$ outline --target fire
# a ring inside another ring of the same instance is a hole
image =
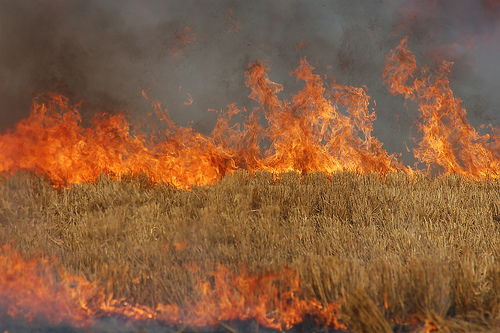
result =
[[[228,29],[228,33],[238,32],[240,29],[241,28],[239,22],[234,18],[233,17],[233,13],[232,9],[227,9],[227,12],[226,19],[231,21],[233,26],[232,27],[229,31]]]
[[[184,53],[189,50],[190,45],[198,40],[198,36],[194,33],[192,27],[185,27],[182,31],[176,34],[176,40],[171,47],[170,54],[173,56],[178,56]]]
[[[262,106],[244,114],[248,115],[242,127],[230,123],[233,115],[244,112],[232,104],[219,119],[211,135],[203,135],[188,128],[178,127],[156,101],[152,101],[155,111],[166,126],[166,130],[155,138],[134,132],[123,115],[98,114],[90,128],[83,128],[78,105],[73,105],[63,96],[50,93],[34,99],[30,116],[17,124],[14,129],[0,136],[0,151],[3,157],[0,161],[0,173],[10,173],[19,170],[33,170],[38,174],[44,174],[57,186],[94,181],[101,172],[117,177],[129,174],[145,174],[154,182],[167,182],[181,188],[187,188],[193,185],[212,184],[226,174],[239,169],[279,172],[297,170],[304,173],[316,171],[331,172],[350,170],[361,172],[377,171],[383,174],[401,168],[394,155],[389,155],[378,140],[371,135],[375,113],[369,111],[369,97],[363,88],[349,87],[334,83],[327,88],[319,75],[313,73],[313,69],[304,58],[294,75],[305,83],[304,88],[289,100],[281,100],[277,95],[282,89],[281,85],[271,81],[268,76],[269,68],[258,62],[251,65],[246,74],[246,84],[251,90],[250,96]],[[268,150],[261,147],[263,141],[270,142]],[[266,125],[260,125],[259,118],[263,113]]]
[[[315,172],[336,172],[344,170],[385,173],[402,170],[412,174],[413,169],[405,166],[382,148],[382,143],[372,135],[375,112],[370,110],[366,88],[344,86],[336,82],[326,85],[305,58],[292,75],[305,83],[303,89],[289,99],[279,99],[278,94],[283,90],[283,86],[268,79],[269,68],[261,62],[252,63],[246,73],[246,84],[251,90],[249,97],[260,103],[260,107],[247,111],[232,104],[223,112],[211,134],[204,135],[176,125],[159,103],[151,101],[156,113],[166,126],[165,131],[155,136],[137,133],[122,115],[98,114],[90,128],[83,128],[77,105],[73,105],[63,96],[50,93],[34,99],[30,116],[17,124],[14,129],[0,135],[0,173],[10,173],[19,170],[33,170],[48,177],[57,186],[94,181],[100,173],[105,173],[117,177],[129,174],[145,174],[154,182],[166,182],[180,188],[214,183],[225,175],[239,169],[270,171],[276,173],[294,170],[304,173]],[[468,122],[462,100],[454,96],[448,79],[452,63],[444,61],[434,73],[428,67],[418,68],[414,56],[407,47],[405,38],[398,47],[389,54],[384,71],[384,79],[392,94],[403,94],[405,98],[418,103],[421,115],[417,125],[422,135],[413,151],[416,158],[427,166],[427,171],[438,171],[444,174],[458,174],[479,178],[488,176],[497,177],[500,172],[500,134],[492,128],[490,134],[482,135]],[[233,124],[232,117],[237,114],[244,115],[246,120],[241,124]],[[187,105],[194,103],[189,93]]]
[[[304,82],[303,89],[288,99],[279,98],[284,86],[270,80],[268,67],[260,62],[251,64],[245,74],[247,87],[251,90],[249,97],[261,105],[250,112],[231,103],[219,118],[212,133],[207,136],[177,125],[159,103],[152,101],[154,110],[165,126],[163,133],[147,135],[134,130],[123,114],[98,114],[89,128],[81,126],[80,105],[71,103],[63,96],[50,93],[37,97],[33,102],[30,116],[16,124],[15,128],[0,135],[0,175],[27,169],[48,177],[55,187],[95,181],[102,172],[116,178],[131,174],[144,174],[153,182],[169,183],[179,188],[212,184],[234,170],[263,170],[277,173],[294,170],[302,172],[336,172],[346,170],[384,174],[395,171],[415,172],[382,148],[382,143],[372,135],[375,112],[371,110],[366,88],[344,86],[336,82],[327,85],[304,58],[292,75]],[[308,318],[314,318],[325,327],[346,328],[337,321],[341,303],[323,304],[317,300],[304,298],[297,273],[291,270],[259,277],[243,272],[238,276],[222,265],[211,275],[213,283],[200,280],[196,286],[197,300],[183,306],[159,303],[155,308],[131,303],[107,294],[101,285],[56,268],[50,260],[40,257],[27,261],[9,246],[1,246],[0,251],[0,299],[9,305],[5,315],[30,321],[40,318],[52,323],[68,322],[78,327],[86,327],[99,318],[116,316],[136,321],[154,321],[164,324],[188,323],[199,326],[214,326],[221,322],[252,319],[269,328],[288,329]],[[419,68],[404,38],[398,47],[389,54],[383,76],[391,94],[401,94],[418,105],[421,116],[417,123],[421,136],[413,153],[432,172],[436,167],[442,174],[457,174],[479,178],[500,175],[500,133],[491,127],[491,134],[482,135],[468,122],[462,100],[454,96],[449,83],[450,63],[445,61],[434,73],[426,67]],[[195,40],[191,30],[186,28],[185,34],[178,36],[180,48]],[[245,117],[242,124],[234,123],[232,117],[238,114]],[[185,243],[172,244],[179,251],[183,251]],[[188,94],[187,106],[193,103],[192,96]]]
[[[247,73],[247,84],[252,90],[251,97],[260,103],[269,124],[265,135],[271,143],[271,147],[264,155],[264,169],[276,172],[295,170],[305,173],[314,171],[333,172],[345,170],[389,172],[397,169],[395,156],[387,154],[378,140],[371,136],[373,122],[376,118],[375,114],[369,112],[369,97],[362,88],[347,87],[334,83],[328,91],[320,76],[313,73],[313,69],[304,58],[295,73],[298,79],[305,81],[305,87],[289,101],[281,101],[276,95],[284,88],[280,85],[270,81],[267,74],[269,69],[260,63],[253,64]],[[341,113],[339,108],[346,108],[348,116]]]
[[[429,69],[425,67],[419,69],[416,64],[415,58],[406,45],[407,37],[400,44],[387,58],[387,62],[384,72],[384,78],[392,94],[403,94],[405,98],[418,103],[421,116],[421,120],[417,125],[423,137],[418,141],[418,148],[414,149],[414,155],[419,161],[426,164],[428,171],[437,166],[445,174],[457,174],[479,178],[489,176],[498,177],[500,170],[500,144],[498,134],[494,129],[492,135],[480,135],[476,129],[470,125],[466,117],[466,111],[460,98],[455,97],[450,87],[449,76],[452,63],[444,61],[433,75]]]
[[[91,128],[84,128],[80,125],[81,117],[76,106],[71,106],[63,96],[50,94],[46,98],[35,100],[30,116],[16,125],[15,130],[2,135],[0,139],[0,150],[3,156],[0,166],[0,172],[11,172],[17,170],[34,170],[38,173],[46,175],[57,186],[76,183],[94,181],[101,172],[118,176],[131,173],[144,173],[154,181],[169,182],[180,187],[188,185],[209,183],[221,177],[226,172],[235,169],[230,165],[231,155],[217,147],[211,139],[192,132],[192,130],[178,128],[169,120],[168,115],[163,119],[171,126],[169,130],[174,135],[156,145],[147,143],[144,136],[131,134],[130,124],[126,121],[123,115],[99,115]]]
[[[44,320],[49,324],[69,323],[77,327],[89,327],[98,319],[112,316],[135,322],[155,321],[164,325],[172,325],[186,323],[200,327],[209,326],[215,327],[221,322],[229,322],[233,320],[255,320],[261,325],[278,330],[289,329],[308,318],[315,318],[320,325],[337,329],[346,329],[345,325],[338,322],[338,314],[341,306],[340,302],[324,305],[316,299],[304,299],[300,288],[298,274],[289,269],[280,274],[268,274],[260,277],[243,272],[237,276],[221,264],[212,275],[214,283],[198,280],[195,292],[200,296],[197,300],[183,306],[159,303],[156,308],[130,303],[123,299],[114,299],[112,295],[106,295],[104,288],[97,283],[89,282],[81,276],[71,274],[53,265],[49,259],[38,256],[30,260],[25,260],[22,255],[8,245],[2,245],[0,249],[0,292],[1,306],[9,305],[6,314],[9,318],[24,319],[30,322]]]
[[[185,105],[192,105],[193,103],[193,99],[191,94],[187,93],[188,99],[188,101],[183,103]]]

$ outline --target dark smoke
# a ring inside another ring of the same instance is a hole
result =
[[[168,107],[174,120],[184,126],[192,122],[196,129],[206,133],[213,129],[216,113],[206,113],[208,109],[224,110],[227,104],[237,102],[239,107],[253,107],[243,75],[249,63],[258,60],[265,60],[271,68],[271,79],[285,85],[284,98],[301,87],[288,73],[298,66],[299,59],[305,56],[319,73],[337,77],[339,83],[356,86],[367,86],[369,95],[377,101],[374,134],[382,141],[389,152],[402,152],[406,160],[404,141],[411,147],[410,133],[415,136],[416,109],[410,105],[406,108],[400,96],[391,96],[382,82],[381,70],[387,53],[398,45],[400,39],[409,34],[409,46],[415,52],[420,65],[435,65],[445,59],[453,62],[453,87],[457,95],[464,100],[473,124],[496,123],[500,102],[499,93],[500,9],[499,0],[413,0],[309,1],[273,0],[252,1],[58,0],[0,1],[0,131],[8,128],[28,114],[32,98],[46,90],[62,93],[73,101],[86,100],[83,110],[86,119],[97,111],[129,110],[130,117],[143,117],[150,108],[150,103],[143,98],[141,91],[149,88],[149,96]],[[185,106],[190,93],[194,103]]]

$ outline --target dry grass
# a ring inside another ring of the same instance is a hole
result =
[[[285,266],[298,269],[305,292],[324,302],[345,298],[344,316],[355,331],[385,332],[394,328],[395,323],[408,320],[410,315],[418,314],[433,321],[443,331],[466,331],[492,329],[499,321],[500,289],[500,180],[471,181],[457,175],[433,179],[418,175],[412,179],[401,173],[389,174],[384,180],[375,175],[362,176],[346,172],[327,176],[323,174],[301,175],[293,172],[280,175],[279,181],[268,173],[237,172],[226,177],[215,186],[182,191],[168,186],[150,184],[145,178],[136,177],[116,182],[102,175],[96,184],[78,185],[66,190],[55,191],[43,178],[20,174],[0,179],[0,242],[14,241],[15,247],[28,253],[40,252],[60,258],[61,264],[72,272],[83,274],[88,280],[111,281],[107,287],[117,297],[124,297],[140,303],[154,305],[158,302],[182,304],[190,297],[197,277],[213,270],[219,262],[236,272],[244,265],[251,273],[278,271]],[[198,265],[202,270],[186,269]]]

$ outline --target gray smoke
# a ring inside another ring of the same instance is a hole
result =
[[[148,95],[169,109],[174,121],[184,126],[191,123],[197,130],[207,133],[212,129],[217,115],[207,109],[225,110],[227,104],[237,102],[238,106],[251,108],[256,105],[249,98],[243,75],[249,63],[259,60],[265,60],[271,68],[270,79],[285,85],[285,91],[279,96],[286,97],[300,89],[302,84],[288,74],[298,66],[300,58],[305,57],[318,73],[336,77],[340,84],[367,87],[368,93],[377,103],[375,108],[378,118],[374,126],[374,133],[389,152],[402,152],[406,163],[412,163],[411,155],[406,153],[405,143],[412,148],[410,135],[417,136],[413,122],[419,117],[414,107],[406,108],[400,96],[391,96],[384,85],[381,72],[387,54],[406,35],[420,65],[435,65],[444,60],[453,61],[453,87],[457,96],[463,99],[473,125],[496,123],[500,103],[499,86],[500,16],[499,1],[489,0],[417,0],[303,1],[281,0],[243,1],[77,0],[34,0],[18,1],[0,0],[0,130],[4,130],[28,115],[32,97],[47,91],[60,92],[75,102],[84,99],[86,103],[82,110],[87,120],[97,111],[128,110],[130,118],[142,118],[151,108],[140,92],[149,88]],[[187,106],[189,92],[194,102]]]

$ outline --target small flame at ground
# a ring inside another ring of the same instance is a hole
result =
[[[321,326],[339,329],[346,329],[345,325],[338,322],[338,313],[341,306],[340,302],[324,305],[314,298],[304,299],[299,283],[299,275],[290,270],[285,270],[280,274],[269,274],[259,277],[243,272],[237,276],[221,264],[212,274],[213,282],[198,280],[195,291],[199,296],[198,300],[180,307],[174,304],[157,304],[156,308],[130,303],[123,299],[115,299],[112,295],[106,294],[103,287],[96,283],[89,282],[81,276],[71,274],[53,265],[50,260],[39,256],[27,261],[9,245],[2,245],[0,249],[0,306],[7,306],[6,315],[12,318],[23,319],[32,322],[36,320],[53,324],[65,323],[80,327],[89,327],[96,319],[114,316],[135,322],[154,321],[163,325],[170,325],[186,323],[199,327],[216,326],[221,322],[254,320],[263,326],[279,330],[288,329],[308,318],[314,318]]]

